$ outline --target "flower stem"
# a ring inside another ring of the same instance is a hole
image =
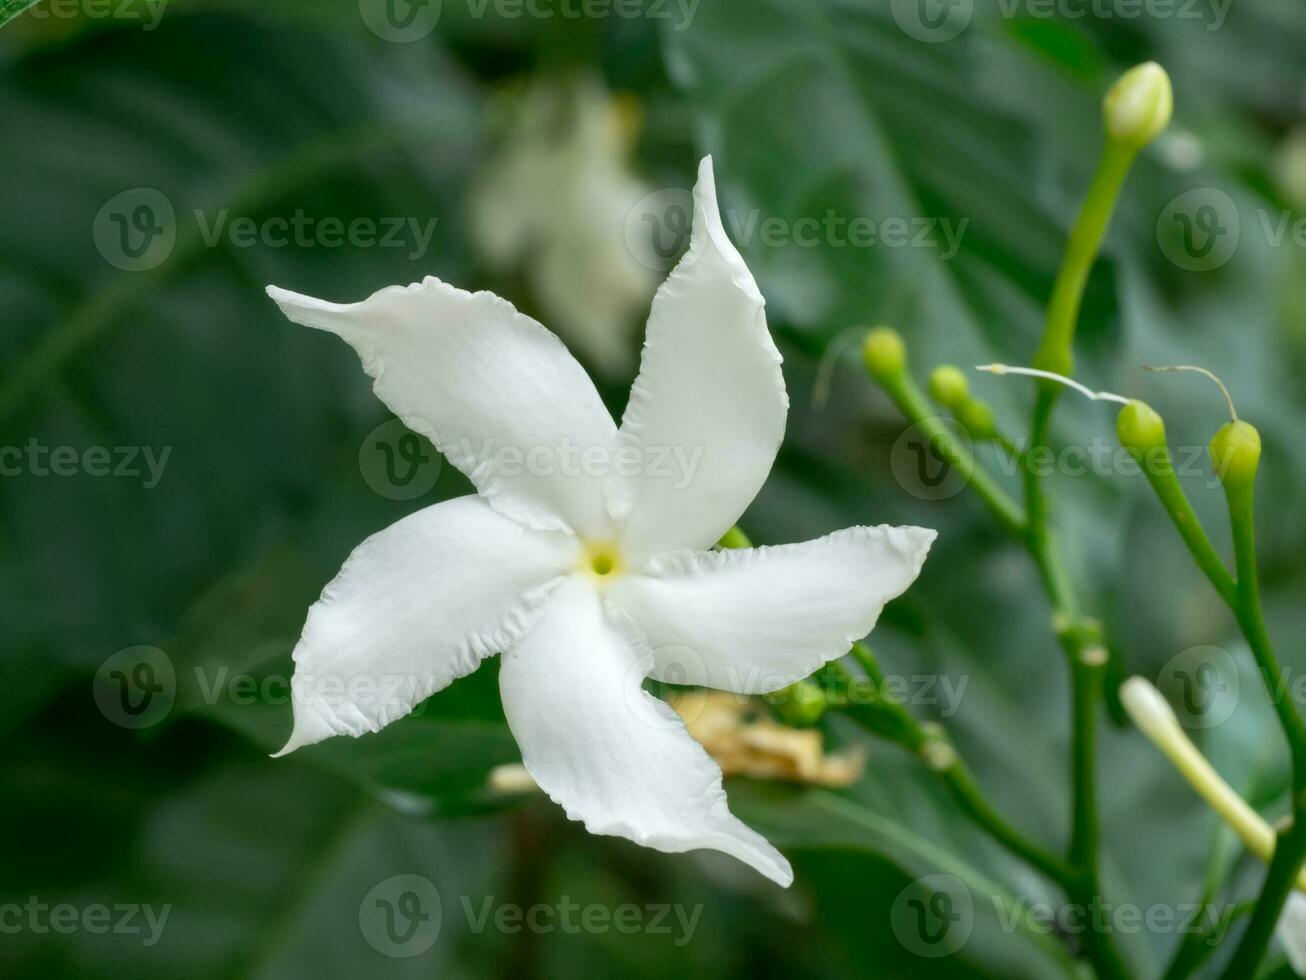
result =
[[[1249,644],[1290,748],[1293,778],[1291,823],[1277,835],[1274,852],[1250,921],[1223,975],[1230,980],[1253,975],[1264,954],[1289,894],[1298,878],[1306,852],[1306,725],[1290,699],[1280,690],[1281,671],[1270,641],[1261,606],[1256,563],[1253,481],[1225,479],[1224,484],[1228,503],[1234,543],[1237,578],[1234,611]]]
[[[1174,471],[1169,446],[1161,446],[1141,459],[1141,466],[1148,480],[1200,570],[1204,573],[1223,600],[1232,608],[1236,608],[1235,582],[1198,519]]]
[[[1068,892],[1071,900],[1087,909],[1100,900],[1099,859],[1100,839],[1095,780],[1096,716],[1109,657],[1095,630],[1082,620],[1079,604],[1056,541],[1049,528],[1050,507],[1040,475],[1033,463],[1048,443],[1053,412],[1062,387],[1047,381],[1040,383],[1032,415],[1024,476],[1026,522],[1024,540],[1039,570],[1052,607],[1053,624],[1070,668],[1072,687],[1072,732],[1071,763],[1072,821],[1069,861],[1074,877]],[[1046,314],[1044,335],[1032,363],[1038,369],[1068,376],[1073,372],[1073,342],[1084,290],[1136,150],[1108,138],[1074,228],[1071,233]],[[1128,976],[1108,930],[1088,929],[1084,937],[1084,951],[1100,978]]]
[[[1199,968],[1214,951],[1220,938],[1215,928],[1189,929],[1176,949],[1172,959],[1161,980],[1183,980]],[[1238,918],[1247,914],[1252,910],[1252,903],[1241,903],[1232,909],[1222,928],[1226,928]],[[1208,895],[1201,904],[1201,911],[1192,921],[1205,921],[1215,910]]]
[[[1007,822],[988,801],[942,727],[918,721],[899,701],[882,695],[883,675],[872,653],[865,644],[855,643],[850,652],[862,667],[872,688],[871,697],[841,697],[856,681],[837,660],[826,667],[826,687],[831,690],[830,703],[852,720],[877,735],[890,739],[918,756],[940,779],[965,814],[983,830],[1012,853],[1068,890],[1074,878],[1069,867],[1062,859],[1031,841]]]
[[[1104,237],[1125,178],[1137,151],[1109,138],[1105,143],[1094,176],[1075,225],[1070,235],[1045,318],[1044,335],[1032,365],[1067,376],[1073,373],[1073,341],[1085,286]],[[1045,391],[1054,392],[1056,387],[1044,385]]]
[[[1270,863],[1261,891],[1253,909],[1251,920],[1222,976],[1226,980],[1242,980],[1256,975],[1256,969],[1263,958],[1285,903],[1295,884],[1306,850],[1306,816],[1300,806],[1295,806],[1291,825],[1277,836],[1274,856]]]
[[[997,520],[1010,531],[1017,534],[1024,529],[1025,517],[1020,506],[976,461],[972,452],[956,439],[951,429],[932,408],[913,379],[905,370],[880,380],[886,392],[908,421],[918,427],[936,452],[966,480],[968,485],[980,498]]]

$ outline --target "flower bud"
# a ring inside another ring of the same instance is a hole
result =
[[[1169,123],[1173,109],[1173,94],[1169,76],[1157,62],[1146,62],[1126,72],[1109,90],[1104,101],[1106,128],[1111,139],[1134,149],[1139,149],[1152,141]]]
[[[943,407],[955,409],[967,399],[969,394],[967,378],[960,369],[952,365],[941,365],[931,373],[928,383],[928,387],[931,397]]]
[[[1116,426],[1118,437],[1121,443],[1135,458],[1140,459],[1153,450],[1166,445],[1166,434],[1163,420],[1150,406],[1140,400],[1131,400],[1120,412],[1117,418]]]
[[[957,410],[957,418],[970,434],[974,438],[983,440],[991,438],[996,435],[995,419],[991,406],[985,402],[975,399],[966,399]]]
[[[1164,697],[1152,684],[1140,677],[1135,676],[1128,679],[1121,685],[1119,693],[1121,703],[1134,723],[1150,740],[1159,745],[1167,745],[1177,737],[1182,738],[1182,729],[1173,710]]]
[[[1250,424],[1242,421],[1231,421],[1222,427],[1210,441],[1209,452],[1213,465],[1225,485],[1250,485],[1255,477],[1261,453],[1261,441],[1258,430]]]
[[[894,377],[904,370],[906,359],[905,347],[901,335],[890,327],[882,326],[871,329],[863,344],[863,359],[869,373],[878,380],[884,381]]]
[[[770,703],[775,713],[784,723],[796,727],[805,727],[813,725],[820,720],[825,711],[827,704],[824,692],[818,685],[809,680],[802,680],[767,696],[766,700]]]

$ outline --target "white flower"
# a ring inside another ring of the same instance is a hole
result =
[[[504,709],[528,770],[544,790],[593,833],[617,835],[671,853],[706,847],[729,853],[785,886],[793,874],[783,855],[729,812],[719,769],[670,707],[643,691],[645,676],[756,694],[776,690],[807,676],[870,631],[886,601],[902,593],[917,575],[936,532],[912,527],[854,527],[802,544],[727,551],[709,550],[739,517],[766,479],[782,438],[788,405],[779,356],[766,327],[762,295],[720,223],[710,157],[700,167],[690,250],[654,298],[640,371],[618,430],[591,382],[555,336],[493,294],[465,292],[435,279],[382,290],[359,304],[337,305],[271,287],[269,293],[293,321],[339,334],[357,350],[380,398],[469,477],[479,493],[427,507],[363,542],[311,610],[296,651],[295,729],[282,754],[340,733],[357,736],[387,725],[497,651],[505,653],[499,680]],[[689,475],[653,466],[665,449],[697,462]],[[392,676],[411,679],[400,697],[368,697]],[[566,445],[584,465],[551,465]]]
[[[479,181],[471,198],[470,228],[474,245],[486,263],[503,271],[525,265],[525,276],[543,312],[603,375],[624,375],[632,365],[636,315],[646,308],[657,284],[655,272],[639,261],[626,241],[626,223],[631,213],[652,190],[630,174],[627,162],[632,127],[621,103],[610,97],[598,79],[587,76],[571,79],[539,78],[530,84],[515,103],[510,135]]]

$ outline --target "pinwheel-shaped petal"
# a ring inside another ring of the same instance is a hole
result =
[[[721,224],[710,157],[699,167],[691,248],[654,297],[640,372],[618,430],[588,377],[552,333],[491,293],[468,293],[435,279],[380,291],[359,304],[337,305],[272,287],[268,291],[291,320],[338,334],[355,348],[382,401],[469,477],[479,494],[429,506],[363,542],[313,607],[295,653],[295,725],[283,753],[337,734],[359,735],[382,728],[498,651],[505,656],[500,679],[504,709],[528,770],[546,792],[593,833],[618,835],[669,853],[705,848],[729,853],[785,886],[793,879],[787,860],[729,812],[719,769],[670,708],[642,689],[647,676],[751,693],[772,691],[806,676],[870,631],[884,605],[912,584],[935,535],[923,528],[856,527],[804,544],[731,551],[709,550],[740,516],[766,479],[782,439],[788,404],[778,352],[766,327],[763,297]]]

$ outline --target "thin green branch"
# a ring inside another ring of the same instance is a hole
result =
[[[1228,929],[1236,920],[1252,911],[1255,903],[1245,902],[1234,906],[1227,917],[1214,919],[1209,928],[1193,929],[1185,933],[1176,948],[1171,960],[1162,976],[1162,980],[1185,980],[1205,962],[1218,946],[1222,936],[1222,930]],[[1201,913],[1192,921],[1203,921],[1213,917],[1216,907],[1208,895],[1201,903]]]
[[[1035,367],[1069,376],[1073,371],[1073,341],[1085,286],[1108,227],[1125,178],[1137,151],[1114,140],[1107,140],[1076,223],[1070,235],[1046,314],[1043,338],[1033,363]],[[1056,392],[1054,387],[1044,386],[1046,390]]]
[[[921,723],[899,702],[882,694],[883,676],[871,652],[863,643],[854,644],[851,653],[866,672],[871,689],[866,696],[850,697],[857,682],[837,661],[827,665],[824,680],[831,706],[876,735],[891,740],[917,755],[939,778],[966,815],[978,826],[1011,852],[1064,888],[1072,886],[1073,874],[1066,862],[1030,840],[1008,823],[988,801],[968,768],[945,733],[939,726]]]
[[[1229,607],[1236,608],[1235,583],[1196,515],[1174,471],[1169,447],[1163,444],[1143,455],[1140,463],[1145,475],[1197,565]]]
[[[1012,533],[1021,533],[1024,527],[1025,517],[1019,504],[977,463],[972,451],[956,439],[951,429],[929,404],[923,393],[905,369],[879,379],[886,392],[907,420],[919,428],[930,446],[952,467],[958,472],[1000,523]]]
[[[1261,606],[1256,563],[1253,480],[1233,478],[1226,474],[1224,481],[1231,522],[1237,579],[1235,614],[1251,648],[1268,695],[1277,714],[1290,748],[1293,775],[1292,822],[1277,835],[1275,849],[1250,921],[1223,975],[1228,980],[1251,976],[1263,958],[1286,901],[1296,881],[1306,855],[1306,726],[1292,701],[1281,691],[1281,670],[1270,641]]]
[[[1069,663],[1071,679],[1072,726],[1071,767],[1072,820],[1069,860],[1075,878],[1069,892],[1072,901],[1089,908],[1100,899],[1099,862],[1100,839],[1095,776],[1097,708],[1102,696],[1108,656],[1095,629],[1082,621],[1078,599],[1050,528],[1050,505],[1041,477],[1033,463],[1048,445],[1052,418],[1061,389],[1055,382],[1040,382],[1032,415],[1029,441],[1024,458],[1025,542],[1038,568],[1052,607],[1053,626]],[[1137,149],[1108,138],[1079,215],[1069,239],[1047,311],[1044,334],[1032,364],[1038,369],[1068,376],[1073,372],[1073,343],[1084,289]],[[1120,978],[1129,976],[1108,930],[1087,929],[1083,949],[1100,978]]]

